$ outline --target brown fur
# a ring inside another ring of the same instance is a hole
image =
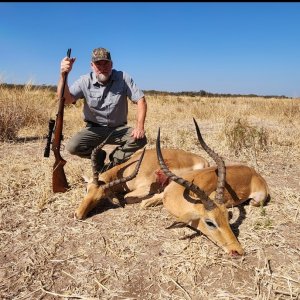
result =
[[[101,186],[98,186],[93,183],[89,183],[87,189],[87,193],[83,200],[75,212],[75,218],[80,219],[86,218],[87,214],[100,203],[102,199],[109,197],[111,191],[118,193],[125,192],[125,199],[127,203],[133,203],[145,200],[146,206],[157,202],[161,202],[161,197],[162,185],[157,182],[157,175],[156,173],[160,168],[157,158],[155,149],[148,149],[146,151],[137,176],[133,179],[123,184],[114,186],[110,191],[101,189]],[[163,149],[162,151],[164,156],[168,162],[168,167],[176,174],[180,174],[192,170],[204,168],[209,166],[209,163],[202,157],[182,150],[174,149]],[[131,174],[134,170],[137,161],[141,155],[141,151],[137,151],[130,159],[124,163],[116,166],[100,175],[98,179],[107,184],[119,178],[125,177]]]
[[[210,210],[206,209],[201,200],[191,193],[187,192],[184,187],[174,182],[170,183],[165,189],[163,197],[163,204],[168,211],[180,221],[191,224],[191,226],[198,229],[228,253],[232,255],[243,254],[244,252],[240,244],[231,230],[228,220],[228,213],[226,207],[230,207],[238,205],[250,198],[254,200],[250,203],[255,206],[262,205],[267,198],[269,193],[266,181],[252,168],[242,165],[226,166],[226,175],[224,199],[224,204],[215,203],[215,207]],[[181,176],[182,178],[193,183],[203,190],[213,201],[217,184],[217,167],[210,167],[205,169],[188,172]],[[215,228],[211,226],[207,226],[206,220],[213,222],[216,226]]]

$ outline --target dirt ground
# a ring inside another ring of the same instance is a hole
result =
[[[286,153],[277,154],[277,160],[262,172],[270,187],[271,201],[263,208],[250,207],[248,204],[232,209],[233,216],[231,222],[233,229],[246,252],[244,256],[236,259],[231,258],[204,236],[186,227],[168,229],[174,220],[161,205],[143,210],[137,203],[123,207],[113,207],[108,203],[97,209],[84,221],[76,221],[73,217],[74,211],[84,195],[85,186],[79,174],[90,172],[89,161],[71,156],[64,150],[61,155],[68,161],[64,169],[72,189],[65,193],[53,194],[51,188],[51,169],[55,158],[43,158],[44,140],[35,140],[26,139],[16,143],[3,143],[0,147],[1,166],[0,239],[0,299],[194,299],[299,299],[300,291],[300,261],[299,186],[300,180],[299,161],[290,157],[287,165],[286,160]],[[271,159],[266,155],[265,160]]]
[[[49,158],[43,157],[46,140],[40,135],[21,133],[17,142],[0,142],[0,300],[47,299],[155,300],[192,300],[207,299],[234,300],[239,299],[248,300],[300,300],[300,157],[299,144],[299,111],[297,103],[277,108],[279,102],[266,108],[263,116],[259,115],[265,102],[256,102],[252,99],[244,101],[245,105],[236,105],[236,100],[164,98],[149,97],[149,110],[147,130],[148,148],[154,148],[158,125],[162,127],[162,146],[176,147],[204,156],[204,152],[197,144],[191,117],[196,115],[206,142],[214,149],[220,152],[226,163],[242,163],[253,166],[267,181],[270,191],[270,200],[265,207],[254,207],[246,203],[230,210],[230,223],[246,254],[238,258],[230,257],[205,236],[187,227],[168,228],[175,220],[162,205],[142,210],[139,203],[121,207],[113,206],[108,202],[97,208],[83,221],[74,220],[74,212],[84,197],[86,188],[82,175],[92,176],[90,160],[72,156],[63,147],[60,154],[67,162],[64,168],[70,188],[66,193],[52,193],[52,171],[54,160],[52,150]],[[246,156],[237,157],[225,147],[225,137],[220,137],[221,129],[228,120],[221,116],[225,111],[232,122],[233,112],[238,116],[245,116],[250,110],[253,115],[248,118],[251,122],[264,125],[270,134],[269,149],[256,154],[252,148],[245,149]],[[66,111],[66,141],[80,126],[74,117],[80,109],[72,107]],[[105,149],[109,152],[112,148],[108,145]],[[221,120],[218,124],[215,119]]]

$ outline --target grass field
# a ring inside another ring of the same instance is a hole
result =
[[[242,163],[255,168],[266,180],[270,189],[270,202],[264,207],[257,208],[246,204],[232,209],[233,217],[230,221],[246,254],[239,259],[232,259],[203,235],[197,235],[187,227],[166,229],[174,220],[162,206],[141,209],[138,203],[117,208],[108,204],[97,209],[84,221],[74,221],[73,214],[85,194],[85,184],[82,179],[82,175],[92,176],[90,160],[72,156],[62,148],[61,155],[67,162],[65,172],[71,188],[67,193],[52,194],[52,170],[54,159],[52,151],[49,158],[43,158],[49,117],[55,118],[58,106],[55,94],[49,90],[34,89],[29,86],[17,90],[0,87],[0,171],[0,299],[154,299],[194,299],[300,299],[300,99],[228,98],[215,98],[176,96],[147,96],[148,110],[146,124],[147,148],[154,148],[158,129],[160,126],[162,147],[178,148],[202,155],[213,165],[213,162],[201,148],[197,140],[192,118],[196,118],[206,143],[225,159],[225,163]],[[63,144],[84,125],[81,115],[82,103],[65,108]],[[129,124],[134,125],[136,105],[129,103]]]

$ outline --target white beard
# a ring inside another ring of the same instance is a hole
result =
[[[107,81],[109,78],[112,72],[111,71],[108,75],[100,74],[95,75],[97,76],[97,80],[102,83]]]

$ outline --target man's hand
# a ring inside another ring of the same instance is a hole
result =
[[[61,74],[65,73],[69,73],[72,69],[73,63],[75,62],[76,58],[70,58],[66,57],[61,61],[61,65],[60,70]]]
[[[136,139],[140,139],[144,137],[145,136],[145,132],[144,129],[142,129],[134,128],[131,134],[132,137],[136,140]]]
[[[57,94],[59,98],[61,97],[62,93],[64,79],[68,72],[69,73],[72,69],[73,63],[75,62],[76,58],[72,58],[66,57],[63,59],[62,59],[60,67],[60,78],[57,87]],[[66,81],[64,93],[63,94],[65,99],[64,104],[71,104],[75,103],[75,99],[74,98],[70,93],[69,88],[67,83]]]

